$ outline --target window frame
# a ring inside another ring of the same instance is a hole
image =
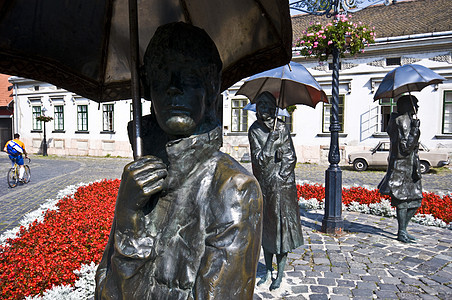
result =
[[[248,98],[242,97],[231,98],[231,132],[238,133],[246,133],[248,130],[248,111],[243,109],[249,102]],[[237,106],[234,106],[234,101],[240,101],[241,105]],[[238,111],[238,116],[234,116],[234,111]],[[238,122],[237,124],[234,122],[234,118],[238,118]],[[246,123],[242,122],[245,119]],[[244,128],[243,126],[244,123]]]
[[[112,103],[107,103],[102,105],[102,128],[103,132],[114,132],[114,104]]]
[[[42,115],[42,109],[41,105],[33,105],[32,108],[32,130],[35,131],[42,131],[42,122],[35,119],[38,117]],[[35,109],[37,109],[40,111],[35,111]]]
[[[64,131],[64,105],[55,105],[54,108],[54,131]],[[61,112],[57,112],[57,108],[61,108]],[[61,124],[61,128],[60,126]]]
[[[294,111],[290,112],[289,113],[290,117],[284,116],[279,116],[279,118],[280,118],[284,121],[286,125],[289,129],[290,133],[293,133],[293,115]]]
[[[387,121],[389,122],[389,120],[391,113],[396,112],[397,112],[397,101],[393,98],[385,98],[388,99],[389,99],[389,104],[384,104],[383,101],[384,99],[379,99],[380,115],[380,119],[379,126],[380,132],[386,132],[388,123],[385,124],[384,125],[385,119],[383,115],[383,107],[390,107],[390,110]]]
[[[80,104],[78,105],[77,106],[77,131],[82,132],[88,132],[88,105],[84,104]],[[82,107],[85,107],[86,110],[85,111],[81,111],[78,109]],[[86,126],[86,129],[83,128]],[[85,116],[85,118],[82,117]]]
[[[448,132],[445,131],[445,125],[448,124],[451,128],[452,126],[452,90],[444,90],[443,93],[443,104],[442,113],[441,132],[443,134],[448,134],[446,135],[452,134],[452,130],[451,130]],[[451,106],[451,110],[448,122],[446,124],[446,106],[450,106],[449,105]],[[450,94],[451,95],[451,99],[449,100],[446,99],[446,94]]]
[[[331,110],[332,104],[323,102],[322,111],[322,133],[330,133],[329,127],[331,126]],[[341,129],[338,133],[344,133],[345,121],[345,95],[340,93],[339,98],[339,106],[338,104],[339,109],[339,124]],[[329,122],[326,122],[326,108],[330,108],[329,111]],[[340,113],[340,112],[341,107],[342,109],[342,113]],[[331,98],[333,96],[329,96],[331,100]]]

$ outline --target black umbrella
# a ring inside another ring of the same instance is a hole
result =
[[[0,1],[0,72],[49,82],[95,101],[107,101],[131,98],[129,11],[127,0],[99,0],[79,1],[43,0],[38,1],[18,0]],[[138,52],[140,61],[156,28],[162,24],[179,21],[183,21],[205,29],[217,45],[224,65],[222,89],[226,88],[243,78],[253,74],[289,62],[291,55],[291,24],[287,1],[279,0],[190,0],[180,1],[134,0],[130,3],[137,3],[138,23]]]
[[[139,85],[137,70],[148,43],[158,26],[171,22],[182,21],[203,28],[216,44],[223,62],[222,81],[222,89],[225,89],[242,78],[261,71],[287,63],[291,57],[291,41],[292,33],[288,2],[283,0],[182,0],[178,1],[138,0],[100,0],[78,1],[44,0],[37,1],[17,0],[0,1],[0,72],[48,82],[98,102],[132,98],[131,86]]]

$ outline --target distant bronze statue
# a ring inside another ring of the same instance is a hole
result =
[[[414,96],[406,95],[401,97],[397,101],[397,113],[392,113],[388,125],[387,130],[390,140],[390,152],[389,152],[387,173],[381,182],[378,187],[381,194],[387,195],[391,195],[391,204],[396,207],[398,226],[397,240],[407,243],[415,242],[415,238],[407,232],[407,227],[409,222],[420,206],[423,198],[422,191],[420,166],[418,153],[420,132],[419,128],[420,124],[420,120],[414,117],[418,108],[418,101]]]
[[[253,172],[261,186],[264,199],[263,233],[262,244],[267,272],[257,285],[261,285],[266,282],[269,277],[271,278],[273,254],[277,256],[277,278],[270,284],[270,291],[279,288],[283,277],[288,252],[303,244],[303,240],[295,179],[296,156],[289,129],[282,120],[276,118],[276,127],[274,131],[276,107],[276,100],[270,92],[264,92],[258,96],[256,102],[257,120],[251,126],[248,133],[251,151],[251,156]]]
[[[257,180],[231,157],[219,151],[222,141],[222,131],[215,113],[220,83],[221,62],[216,46],[204,30],[181,22],[165,25],[158,28],[147,49],[144,60],[146,95],[152,99],[152,115],[145,118],[144,149],[145,157],[127,165],[124,170],[118,194],[114,219],[109,239],[96,275],[96,299],[252,299],[261,240],[262,220],[262,194]]]

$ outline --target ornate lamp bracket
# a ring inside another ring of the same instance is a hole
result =
[[[300,1],[295,1],[289,4],[290,9],[296,10],[314,15],[325,15],[328,17],[334,16],[340,14],[345,14],[359,11],[369,6],[381,3],[388,5],[390,4],[389,0],[302,0]]]

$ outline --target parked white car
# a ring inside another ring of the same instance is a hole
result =
[[[389,154],[390,142],[388,141],[382,141],[377,144],[377,146],[367,151],[349,153],[348,158],[348,163],[353,165],[353,168],[357,171],[365,171],[369,167],[387,167]],[[434,150],[429,150],[424,144],[420,143],[419,148],[419,153],[421,173],[423,174],[428,172],[431,167],[441,167],[449,164],[448,154],[447,153]]]

